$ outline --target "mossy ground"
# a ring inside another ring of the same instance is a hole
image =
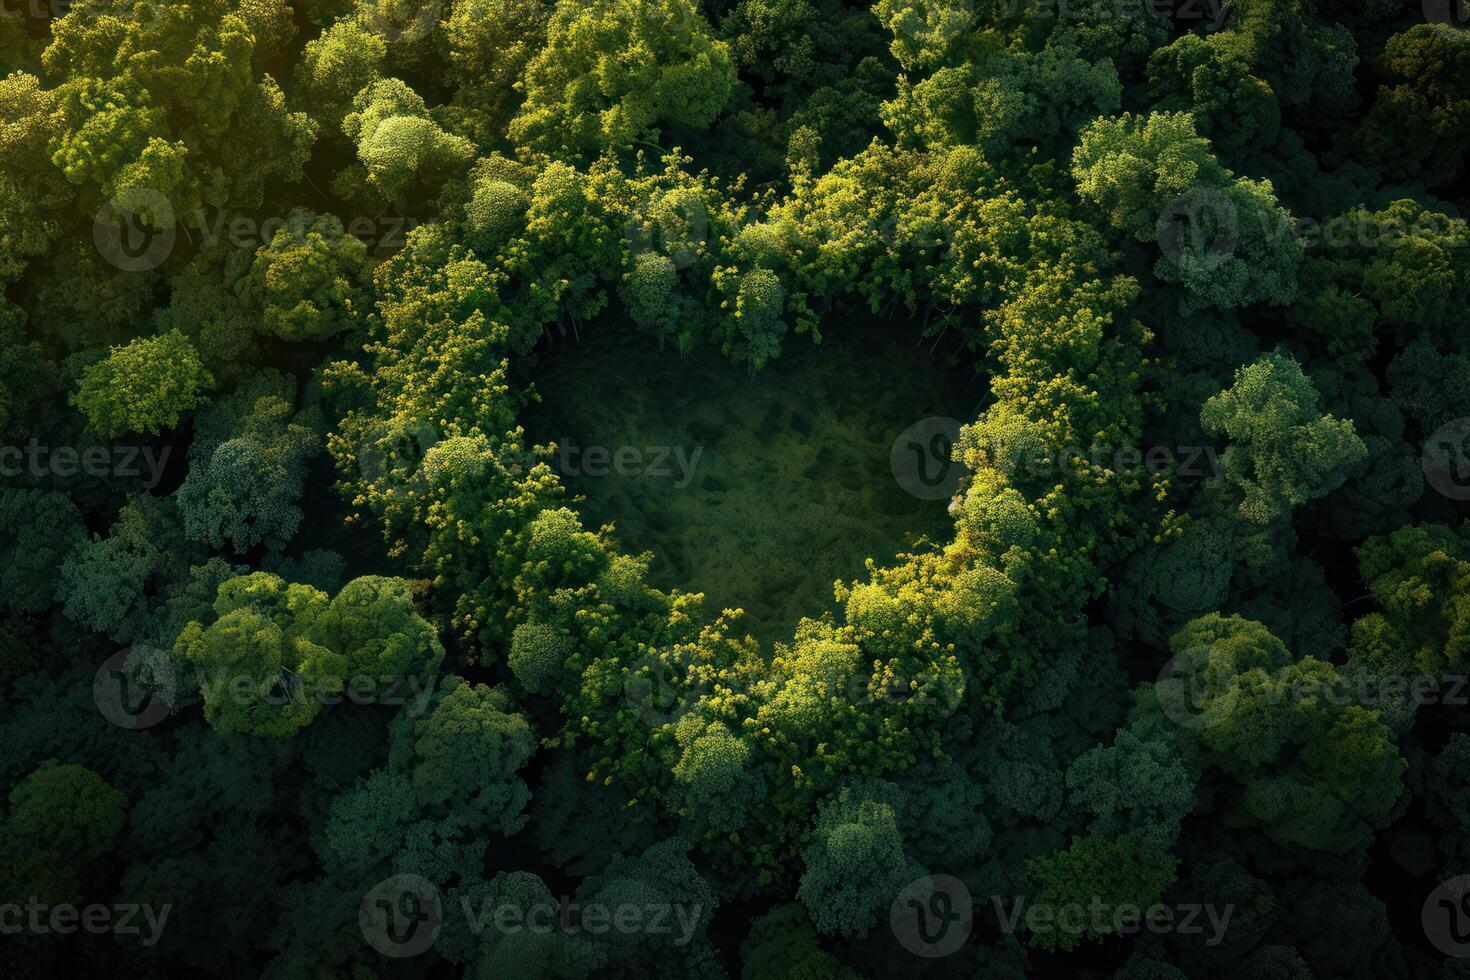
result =
[[[788,637],[798,618],[831,608],[833,581],[859,577],[869,556],[883,564],[927,538],[942,542],[952,533],[945,500],[920,500],[900,487],[890,467],[890,451],[897,436],[916,421],[935,416],[972,418],[980,388],[972,370],[945,363],[913,324],[862,317],[824,324],[819,346],[804,336],[788,336],[781,355],[751,379],[745,366],[708,349],[682,356],[622,323],[595,325],[549,350],[534,375],[543,403],[531,406],[524,419],[530,441],[559,445],[555,460],[589,524],[612,523],[625,550],[653,552],[652,577],[659,587],[704,592],[711,607],[745,609],[744,628],[764,643]]]

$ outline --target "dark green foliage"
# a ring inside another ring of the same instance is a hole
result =
[[[1230,444],[1221,459],[1225,478],[1243,494],[1239,513],[1251,520],[1263,523],[1334,488],[1341,482],[1347,469],[1366,456],[1366,449],[1354,433],[1352,422],[1317,414],[1317,394],[1294,360],[1272,354],[1238,371],[1233,387],[1207,401],[1201,409],[1201,423],[1207,433],[1228,438]]]
[[[1176,861],[1171,855],[1133,837],[1092,836],[1075,838],[1067,849],[1026,863],[1026,878],[1031,902],[1053,911],[1052,925],[1029,931],[1028,942],[1043,949],[1073,949],[1081,939],[1098,940],[1104,935],[1093,922],[1083,917],[1081,925],[1069,925],[1060,912],[1068,906],[1086,906],[1095,900],[1111,910],[1123,906],[1145,909],[1156,903],[1172,880]]]
[[[34,490],[7,488],[0,491],[0,540],[0,600],[10,612],[35,613],[44,611],[54,603],[57,593],[55,570],[70,552],[80,546],[85,539],[80,514],[64,494]]]
[[[131,433],[153,435],[177,425],[183,414],[200,404],[202,392],[214,382],[189,340],[175,330],[156,338],[140,338],[123,347],[113,349],[107,357],[86,369],[72,401],[101,436],[112,437]]]
[[[914,871],[903,851],[903,844],[892,807],[887,803],[846,792],[821,807],[811,841],[803,855],[804,868],[797,896],[806,907],[817,929],[827,934],[865,936]]]
[[[98,877],[95,862],[112,851],[126,823],[126,799],[91,770],[77,764],[61,764],[51,758],[14,786],[9,793],[9,811],[2,825],[9,845],[0,866],[0,892],[8,896],[37,896],[46,903],[78,902],[84,897],[83,886]]]
[[[852,978],[873,976],[1456,977],[1425,896],[1470,867],[1461,679],[1467,659],[1470,267],[1462,185],[1470,139],[1463,4],[1257,0],[1173,4],[975,0],[82,0],[12,5],[0,19],[0,536],[0,972],[7,976],[524,977]],[[38,902],[73,911],[166,910],[155,931],[42,928],[25,916]],[[1196,906],[1201,931],[1140,925]]]

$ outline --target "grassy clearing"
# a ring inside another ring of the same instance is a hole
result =
[[[895,478],[889,460],[895,438],[913,423],[930,416],[971,417],[980,389],[971,372],[932,357],[913,326],[866,319],[827,325],[821,345],[791,337],[783,354],[752,380],[744,369],[710,349],[683,357],[624,325],[582,331],[581,343],[564,343],[548,353],[535,375],[543,401],[524,417],[531,440],[559,445],[556,461],[590,523],[613,523],[625,549],[654,552],[653,575],[658,585],[705,592],[712,606],[745,609],[747,629],[764,643],[787,636],[798,618],[831,608],[833,581],[859,576],[867,556],[884,563],[926,537],[940,541],[950,534],[945,500],[923,500],[907,493]]]

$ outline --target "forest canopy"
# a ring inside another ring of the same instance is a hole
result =
[[[1470,145],[1470,18],[1460,0],[875,0],[16,0],[0,16],[0,389],[0,969],[6,976],[655,977],[832,980],[859,977],[1464,977],[1470,974],[1470,509],[1470,233],[1462,207]]]

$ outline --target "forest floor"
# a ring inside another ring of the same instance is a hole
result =
[[[789,639],[797,620],[833,608],[833,583],[863,577],[866,557],[885,565],[926,538],[941,543],[952,535],[947,499],[925,499],[905,491],[889,458],[899,434],[927,418],[973,419],[983,386],[971,367],[944,363],[911,322],[852,316],[823,324],[822,343],[788,334],[781,354],[751,379],[745,366],[709,348],[684,356],[617,320],[589,326],[546,351],[533,376],[542,400],[522,416],[530,442],[558,445],[554,460],[589,525],[613,524],[624,551],[653,553],[652,580],[661,588],[704,593],[711,609],[744,608],[743,628],[769,648],[771,641]]]

